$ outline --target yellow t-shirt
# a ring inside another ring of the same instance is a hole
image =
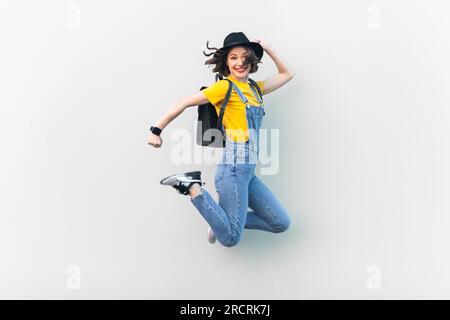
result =
[[[228,138],[234,141],[244,142],[247,141],[249,136],[246,117],[246,108],[236,91],[232,89],[230,97],[223,116],[223,124]],[[215,106],[217,114],[218,116],[220,113],[220,106],[227,92],[229,84],[225,79],[216,82],[212,85],[202,90],[207,99]],[[238,81],[233,76],[229,75],[227,79],[231,80],[241,91],[248,100],[248,104],[255,106],[259,105],[258,101],[257,101],[249,84]],[[263,81],[256,81],[263,95],[264,95],[263,85],[264,85]]]

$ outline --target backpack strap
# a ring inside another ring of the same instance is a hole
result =
[[[224,79],[227,80],[229,82],[229,86],[225,97],[221,105],[220,109],[220,113],[218,119],[218,129],[222,131],[222,122],[225,109],[230,97],[232,89],[232,84],[230,80],[228,79]]]
[[[262,103],[263,99],[262,97],[262,93],[259,86],[258,85],[253,79],[250,78],[248,79],[252,86],[251,86],[251,87],[253,90],[252,85],[254,87],[256,88],[259,95],[259,97],[257,97],[260,101],[258,102]]]

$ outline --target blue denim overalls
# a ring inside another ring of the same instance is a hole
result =
[[[227,139],[224,150],[222,161],[218,163],[215,175],[215,184],[219,197],[219,204],[214,200],[204,187],[198,195],[190,200],[215,232],[217,240],[224,246],[230,247],[239,243],[243,228],[262,230],[272,232],[283,232],[288,228],[290,221],[288,214],[276,197],[269,189],[254,173],[259,152],[259,131],[265,111],[262,101],[255,89],[249,85],[260,106],[249,105],[248,100],[236,85],[232,83],[233,87],[246,107],[246,115],[249,137],[246,142],[237,142]],[[254,211],[247,211],[249,207]]]
[[[256,164],[257,158],[259,154],[259,130],[261,126],[263,117],[265,115],[264,106],[260,97],[252,85],[250,87],[259,104],[258,106],[249,105],[248,100],[238,87],[233,82],[232,84],[234,89],[238,94],[241,100],[246,107],[246,117],[249,137],[246,142],[236,142],[230,139],[227,139],[224,151],[224,155],[221,164],[233,164],[234,166],[237,164]]]

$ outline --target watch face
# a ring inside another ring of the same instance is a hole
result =
[[[157,135],[159,135],[161,131],[160,129],[152,126],[150,129],[151,132]]]

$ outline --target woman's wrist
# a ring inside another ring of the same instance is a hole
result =
[[[150,129],[150,131],[154,134],[159,136],[161,134],[162,130],[162,129],[156,126],[151,126]]]

